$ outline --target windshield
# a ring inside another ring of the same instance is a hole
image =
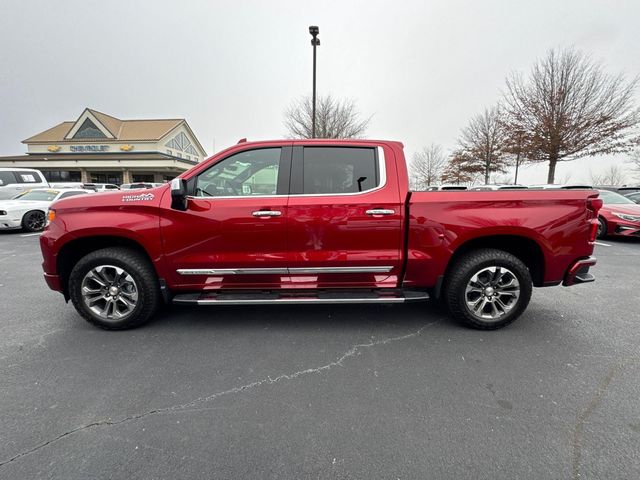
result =
[[[634,202],[623,196],[617,193],[605,190],[600,190],[600,197],[603,201],[605,205],[614,204],[633,204]]]
[[[59,191],[55,190],[32,190],[21,194],[13,198],[17,200],[32,201],[46,201],[50,202],[54,200],[59,193]]]

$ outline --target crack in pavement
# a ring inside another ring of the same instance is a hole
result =
[[[189,412],[191,407],[195,407],[196,405],[213,401],[223,396],[239,393],[264,385],[271,385],[286,380],[293,380],[301,377],[326,371],[338,366],[343,366],[343,361],[360,355],[363,350],[400,341],[419,336],[426,328],[440,322],[436,320],[423,326],[415,332],[395,337],[391,337],[381,340],[358,344],[354,345],[336,360],[324,365],[313,368],[309,368],[291,373],[286,373],[273,377],[269,376],[257,381],[212,394],[208,396],[198,398],[187,403],[151,410],[138,414],[125,417],[119,420],[106,420],[94,422],[74,428],[61,434],[54,438],[0,462],[0,468],[23,457],[29,455],[78,432],[104,426],[114,426],[133,421],[152,415],[180,412]]]
[[[584,433],[584,427],[587,421],[602,402],[604,395],[608,389],[613,379],[625,366],[634,361],[638,361],[638,358],[630,357],[611,367],[600,383],[596,391],[589,402],[586,407],[578,417],[573,433],[571,445],[573,450],[572,457],[572,480],[577,480],[581,478],[580,468],[582,455],[582,441]]]

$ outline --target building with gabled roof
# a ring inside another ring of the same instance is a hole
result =
[[[168,181],[204,159],[207,154],[189,126],[185,119],[140,119],[124,120],[87,108],[75,121],[65,121],[22,141],[27,147],[27,155],[0,157],[0,167],[27,167],[41,170],[49,182],[85,182],[104,183],[157,182]]]

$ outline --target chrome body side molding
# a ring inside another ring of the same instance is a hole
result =
[[[287,275],[308,274],[306,275],[325,274],[358,273],[390,273],[394,266],[364,266],[360,267],[313,267],[291,268],[245,268],[223,269],[177,269],[179,275],[261,275],[259,274]]]

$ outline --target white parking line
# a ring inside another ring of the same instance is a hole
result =
[[[42,234],[38,232],[39,233],[22,234],[19,236],[24,237],[39,236]]]
[[[601,242],[595,241],[594,243],[597,245],[608,247],[611,247],[612,245]]]

